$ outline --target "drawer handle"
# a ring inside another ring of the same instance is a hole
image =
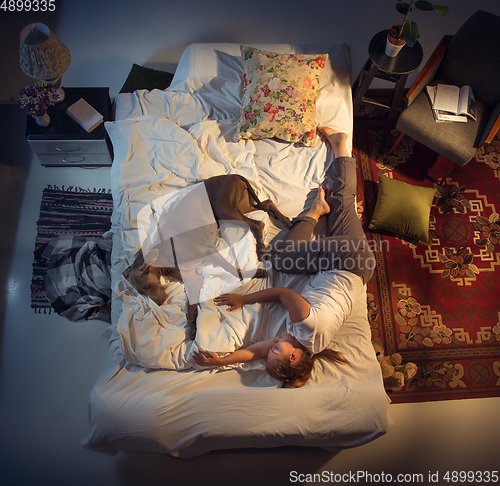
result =
[[[72,157],[72,159],[67,158],[63,158],[62,161],[66,163],[76,163],[83,162],[85,159],[85,157]]]
[[[81,149],[80,147],[73,149],[66,150],[62,148],[58,147],[55,147],[55,148],[57,151],[67,153],[80,151]]]

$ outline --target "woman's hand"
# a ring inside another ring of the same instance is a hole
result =
[[[213,299],[217,306],[221,306],[224,305],[228,306],[228,312],[232,311],[242,307],[244,304],[244,297],[241,295],[232,293],[228,293],[217,297]]]
[[[200,366],[222,366],[221,359],[214,353],[209,351],[198,349],[198,352],[195,351],[193,354],[193,357],[196,364]]]
[[[301,296],[289,288],[283,287],[273,287],[242,295],[233,293],[227,293],[215,298],[214,301],[218,306],[227,304],[229,312],[235,310],[243,306],[259,302],[265,302],[280,301],[287,308],[291,322],[299,322],[308,317],[310,310],[310,304]]]

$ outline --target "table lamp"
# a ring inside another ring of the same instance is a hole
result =
[[[32,23],[23,28],[20,35],[20,67],[25,74],[30,77],[54,85],[59,96],[58,102],[62,101],[65,96],[63,89],[60,87],[62,74],[67,70],[71,60],[71,56],[68,49],[45,24],[39,23]]]

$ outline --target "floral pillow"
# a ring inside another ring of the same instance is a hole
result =
[[[328,58],[328,54],[315,55],[307,54],[280,54],[263,51],[251,47],[241,46],[244,82],[237,140],[246,139],[276,138],[291,142],[301,142],[307,146],[314,146],[316,130],[315,115],[319,81],[324,67]]]

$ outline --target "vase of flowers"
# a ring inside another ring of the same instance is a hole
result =
[[[391,27],[387,40],[386,49],[385,54],[391,57],[395,56],[405,44],[412,48],[419,37],[418,25],[414,22],[408,20],[409,14],[415,10],[428,11],[435,11],[443,17],[447,14],[450,7],[434,5],[428,1],[422,0],[411,0],[410,3],[405,3],[399,0],[396,6],[397,11],[404,16],[402,24]]]
[[[28,114],[34,118],[40,126],[47,126],[50,122],[50,118],[47,112],[48,107],[54,104],[58,99],[58,95],[53,85],[39,81],[38,83],[30,85],[22,89],[19,94],[20,98],[18,104],[22,109],[26,109]]]

